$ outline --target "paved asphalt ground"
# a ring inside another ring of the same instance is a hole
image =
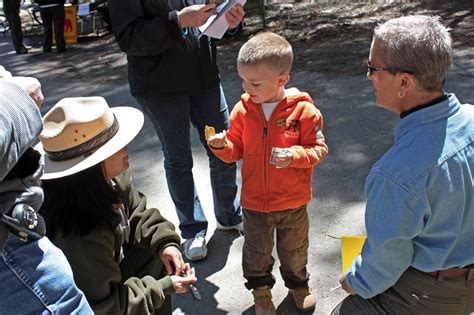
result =
[[[397,115],[375,107],[371,84],[362,74],[336,77],[316,74],[316,80],[308,81],[308,72],[293,73],[290,85],[306,90],[317,85],[318,95],[313,95],[325,118],[325,134],[330,151],[326,159],[315,168],[313,188],[315,198],[309,205],[311,225],[308,269],[311,274],[310,285],[316,293],[317,305],[314,314],[329,314],[332,309],[345,295],[342,290],[330,291],[337,283],[341,273],[340,250],[340,235],[364,235],[364,180],[372,165],[392,143],[392,130],[398,119]],[[197,284],[203,299],[197,302],[189,294],[174,297],[174,314],[253,314],[253,302],[251,293],[245,289],[241,269],[241,251],[244,239],[235,232],[215,231],[215,220],[213,214],[207,157],[198,140],[197,133],[193,130],[192,139],[194,158],[194,174],[200,196],[209,221],[208,240],[209,255],[206,260],[194,263],[199,280]],[[0,63],[16,75],[35,75],[41,80],[46,98],[43,113],[61,98],[69,96],[83,96],[102,95],[113,106],[128,105],[137,106],[129,93],[128,85],[122,82],[111,81],[99,86],[90,84],[87,79],[65,82],[52,71],[30,57],[15,54],[9,37],[0,37]],[[149,205],[158,207],[168,219],[177,224],[178,220],[167,190],[159,141],[148,118],[144,127],[129,148],[136,186],[148,196]],[[474,104],[474,51],[472,47],[457,51],[454,63],[448,77],[446,90],[454,93],[464,102]],[[278,272],[278,259],[276,259],[275,271],[277,282],[273,290],[275,304],[279,314],[298,314]],[[234,104],[241,92],[240,83],[237,76],[228,76],[222,79],[229,104]]]

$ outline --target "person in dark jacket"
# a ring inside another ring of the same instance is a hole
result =
[[[241,209],[237,198],[236,171],[236,163],[223,163],[211,153],[204,139],[204,129],[206,125],[214,127],[218,132],[229,128],[229,115],[227,103],[222,89],[216,59],[216,46],[212,39],[200,33],[198,27],[204,24],[215,10],[215,4],[205,4],[189,1],[187,6],[180,0],[161,1],[109,0],[109,6],[114,34],[121,49],[127,54],[128,64],[128,76],[131,92],[139,104],[147,111],[153,122],[162,145],[166,175],[169,190],[177,211],[182,235],[186,240],[184,247],[184,255],[191,261],[205,258],[207,254],[205,237],[208,224],[196,190],[192,172],[193,163],[190,140],[190,123],[198,130],[201,143],[205,146],[209,159],[211,182],[217,227],[224,230],[235,229],[242,230],[242,218]],[[242,6],[237,4],[225,14],[225,19],[231,28],[238,26],[244,15]]]
[[[184,262],[179,248],[180,238],[174,229],[174,225],[163,217],[157,208],[147,208],[146,197],[134,188],[128,166],[127,145],[138,133],[143,125],[144,117],[140,111],[131,107],[109,107],[102,97],[63,98],[42,118],[45,126],[39,137],[41,141],[36,148],[41,152],[45,152],[45,172],[42,178],[45,200],[40,212],[45,218],[48,236],[64,253],[70,262],[76,283],[82,290],[96,315],[109,314],[172,314],[170,294],[186,292],[189,285],[197,280],[189,264]]]
[[[52,52],[53,28],[54,24],[54,32],[56,43],[56,49],[58,53],[66,52],[66,45],[64,37],[64,25],[65,15],[64,6],[65,0],[34,0],[39,5],[40,13],[43,24],[43,52]]]
[[[28,53],[28,50],[23,43],[23,36],[21,23],[20,12],[20,8],[21,0],[3,0],[3,10],[10,27],[13,45],[15,50],[17,54],[24,54]]]

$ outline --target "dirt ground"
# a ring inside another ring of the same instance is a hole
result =
[[[471,46],[474,39],[474,6],[471,0],[457,0],[455,1],[435,1],[377,4],[364,2],[319,4],[303,2],[297,3],[276,3],[265,7],[266,30],[281,34],[291,42],[294,48],[295,58],[293,73],[304,70],[310,72],[328,75],[354,74],[366,72],[364,65],[367,56],[373,28],[379,23],[398,16],[417,13],[437,15],[441,16],[445,23],[451,27],[455,46]],[[100,37],[80,37],[79,45],[70,46],[68,52],[62,55],[37,53],[28,55],[31,61],[45,63],[46,67],[70,80],[79,80],[87,76],[96,84],[112,80],[127,81],[126,56],[121,52],[115,42],[112,34],[106,34]],[[235,75],[235,60],[240,46],[252,35],[264,29],[260,13],[255,9],[247,9],[243,30],[237,35],[217,41],[218,49],[218,60],[222,76]],[[37,32],[27,32],[29,42],[33,47],[32,52],[41,52],[41,37]]]

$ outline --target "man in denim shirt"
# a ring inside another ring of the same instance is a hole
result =
[[[39,179],[42,174],[44,163],[41,155],[30,147],[43,128],[39,110],[33,99],[40,100],[38,104],[42,102],[42,94],[38,97],[28,95],[24,87],[12,82],[26,81],[5,76],[5,70],[0,66],[0,213],[1,217],[0,228],[0,295],[2,299],[0,306],[0,314],[76,314],[87,315],[93,313],[84,295],[77,287],[74,282],[71,268],[63,253],[45,237],[41,237],[41,228],[30,229],[31,236],[22,241],[13,234],[20,230],[24,232],[28,230],[17,224],[10,225],[4,222],[13,222],[11,218],[21,218],[15,213],[23,206],[29,207],[31,218],[39,208],[43,200],[43,195]]]
[[[474,310],[474,198],[473,194],[474,158],[474,107],[470,105],[461,105],[455,95],[444,93],[443,86],[447,71],[452,61],[452,43],[449,30],[440,23],[438,17],[420,16],[408,16],[393,19],[375,28],[368,64],[368,77],[372,82],[375,92],[377,105],[400,115],[401,119],[395,130],[394,144],[373,167],[366,181],[366,228],[368,237],[361,254],[355,260],[340,281],[343,289],[351,294],[337,306],[332,314],[471,314]]]

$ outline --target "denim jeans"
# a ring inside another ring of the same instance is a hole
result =
[[[274,262],[272,255],[272,251],[275,244],[274,236],[276,231],[276,247],[279,259],[281,264],[280,271],[286,287],[290,289],[303,288],[308,288],[309,274],[306,267],[308,259],[308,253],[309,239],[308,235],[309,227],[309,221],[307,211],[307,206],[303,204],[300,208],[281,211],[265,212],[261,212],[244,209],[244,233],[245,237],[243,249],[242,261],[244,277],[248,282],[244,285],[249,289],[253,289],[258,287],[267,285],[271,287],[275,284],[275,279],[272,273]]]
[[[190,123],[198,130],[200,140],[206,149],[209,161],[211,184],[213,194],[214,210],[217,221],[224,226],[236,225],[241,222],[241,209],[237,198],[236,167],[235,163],[224,163],[212,154],[207,145],[204,136],[204,129],[206,125],[213,126],[219,132],[229,128],[229,116],[228,107],[221,86],[218,84],[204,95],[192,96],[160,96],[136,97],[137,101],[148,114],[152,121],[161,143],[164,156],[164,164],[169,192],[175,205],[180,223],[179,225],[183,238],[190,239],[198,234],[205,235],[208,224],[197,193],[192,172],[193,162],[190,138]]]
[[[73,274],[68,262],[62,252],[51,243],[48,238],[44,237],[38,240],[25,243],[14,237],[10,237],[0,258],[0,295],[2,299],[0,306],[0,314],[93,314],[91,309],[84,295],[76,286],[73,280]]]

